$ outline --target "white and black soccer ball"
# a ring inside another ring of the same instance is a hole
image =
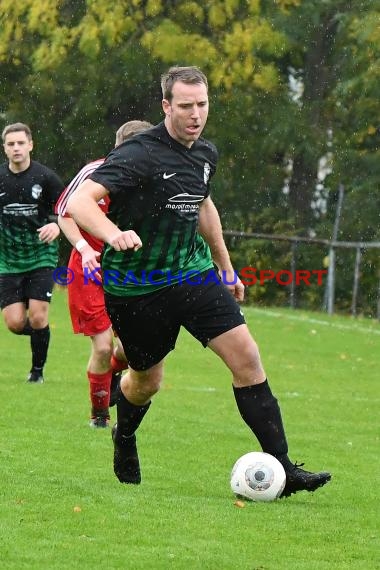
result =
[[[285,486],[286,480],[285,470],[280,462],[270,454],[262,452],[249,452],[239,458],[234,465],[232,469],[230,482],[232,491],[237,495],[253,501],[272,501],[280,496]]]

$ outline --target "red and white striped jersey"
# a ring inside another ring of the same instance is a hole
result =
[[[66,213],[67,203],[69,199],[79,186],[83,182],[101,165],[102,165],[105,159],[101,158],[91,162],[84,166],[77,174],[61,194],[55,206],[55,214],[65,217],[69,217],[70,216]],[[97,238],[80,228],[80,231],[86,241],[97,251],[101,251],[103,247],[103,242]],[[107,213],[109,204],[109,200],[108,196],[101,199],[98,203],[98,205],[103,212]]]

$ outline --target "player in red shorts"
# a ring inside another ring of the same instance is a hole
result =
[[[75,334],[83,334],[90,337],[92,342],[92,347],[87,369],[87,375],[89,382],[91,409],[90,427],[99,428],[108,427],[110,418],[109,406],[115,404],[112,400],[113,386],[117,383],[121,371],[127,367],[127,362],[121,344],[118,339],[114,348],[114,336],[111,323],[105,308],[104,296],[101,280],[99,256],[103,248],[103,242],[77,226],[75,222],[66,212],[66,205],[69,198],[79,185],[99,166],[103,163],[105,159],[98,159],[86,165],[74,178],[61,195],[56,205],[59,226],[73,247],[67,267],[72,271],[72,279],[68,286],[68,301],[73,330]],[[152,124],[142,121],[130,121],[121,126],[116,134],[116,147],[135,134],[149,128]],[[107,196],[98,203],[100,209],[106,214],[109,200]]]

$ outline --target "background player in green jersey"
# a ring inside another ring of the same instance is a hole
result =
[[[32,366],[28,378],[29,383],[40,383],[44,382],[43,369],[46,361],[50,338],[48,319],[49,304],[51,300],[53,287],[53,271],[57,264],[58,256],[58,247],[56,239],[61,231],[54,219],[54,205],[64,187],[62,180],[51,169],[31,159],[30,154],[33,148],[32,134],[28,124],[16,123],[5,127],[2,133],[3,147],[9,162],[0,165],[0,305],[7,328],[12,332],[19,335],[29,335],[31,340]]]
[[[200,137],[208,117],[208,81],[197,67],[174,67],[162,76],[164,122],[134,137],[111,152],[104,162],[69,200],[68,210],[80,226],[90,230],[107,244],[102,258],[103,278],[107,310],[124,347],[130,367],[121,380],[119,397],[117,401],[117,423],[113,431],[114,449],[114,470],[120,482],[138,484],[141,480],[135,433],[150,405],[152,396],[159,390],[163,375],[164,358],[174,347],[181,326],[221,358],[232,374],[233,392],[241,416],[257,438],[263,450],[275,456],[283,465],[287,475],[283,497],[302,490],[314,491],[332,478],[328,472],[313,473],[303,470],[289,459],[287,441],[277,400],[272,393],[260,357],[258,347],[251,335],[237,301],[243,301],[244,287],[234,271],[223,237],[219,215],[210,195],[209,182],[215,172],[218,153],[214,145]],[[96,203],[108,193],[110,200],[108,218],[100,213]],[[214,278],[213,260],[217,265],[224,282]],[[133,271],[133,279],[129,280],[128,271]],[[197,278],[193,282],[190,276],[195,272]]]

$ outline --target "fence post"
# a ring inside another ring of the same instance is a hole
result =
[[[359,286],[360,267],[361,259],[361,249],[359,246],[356,250],[355,266],[354,271],[354,276],[353,289],[351,309],[351,315],[355,317],[357,316],[357,301]]]
[[[329,315],[333,314],[334,310],[335,288],[335,249],[332,247],[330,247],[329,256],[329,261],[327,279],[327,311]]]
[[[333,314],[334,310],[335,286],[335,251],[333,245],[331,245],[328,256],[329,256],[329,261],[327,281],[327,293],[326,291],[327,302],[326,300],[328,314]],[[336,242],[338,237],[339,227],[342,209],[343,200],[344,196],[344,188],[343,184],[339,184],[338,192],[339,192],[334,225],[332,237],[332,243]]]
[[[296,241],[291,241],[291,268],[292,280],[290,286],[290,307],[294,310],[296,307],[296,282],[295,284],[296,278],[296,255],[298,244]]]

